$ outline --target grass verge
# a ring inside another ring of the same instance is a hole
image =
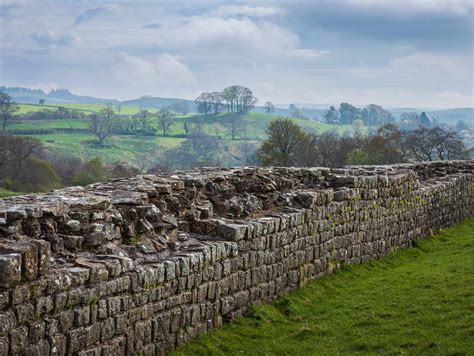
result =
[[[459,225],[444,230],[436,237],[417,242],[415,247],[398,252],[381,260],[362,265],[350,266],[310,284],[301,289],[277,298],[272,304],[255,307],[249,315],[208,334],[203,335],[174,352],[174,355],[243,355],[376,355],[472,355],[474,348],[474,218],[469,218]]]

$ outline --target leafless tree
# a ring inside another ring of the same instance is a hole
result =
[[[246,122],[243,118],[238,115],[234,114],[231,114],[227,116],[223,122],[223,124],[227,129],[228,130],[230,135],[231,135],[232,140],[235,140],[237,135],[238,135],[245,131],[246,126]]]
[[[215,115],[217,115],[222,106],[223,102],[223,97],[222,93],[218,92],[214,92],[209,95],[211,95],[212,105],[212,109]]]
[[[111,105],[107,105],[107,107],[100,110],[98,114],[91,115],[90,122],[90,128],[93,133],[98,137],[100,146],[103,146],[106,139],[113,134],[114,129],[116,124],[116,117],[113,109]]]
[[[2,92],[0,92],[0,114],[3,124],[3,129],[5,132],[7,122],[13,119],[15,115],[19,110],[19,107],[10,95],[6,93]]]
[[[212,107],[212,103],[213,99],[212,94],[207,92],[203,92],[199,97],[195,99],[196,105],[197,103],[198,112],[202,114],[207,115],[211,113]]]
[[[168,110],[164,109],[162,109],[158,114],[158,123],[162,130],[163,134],[163,136],[167,136],[169,128],[170,128],[174,121],[176,117],[174,113]]]
[[[269,114],[275,111],[275,107],[272,102],[268,101],[264,104],[264,107],[267,114]]]

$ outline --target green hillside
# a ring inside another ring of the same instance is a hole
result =
[[[157,130],[157,136],[147,136],[119,135],[108,138],[105,147],[98,147],[95,143],[95,136],[86,132],[78,132],[77,129],[87,129],[89,125],[87,119],[28,120],[19,120],[11,122],[7,127],[8,130],[17,134],[26,135],[37,138],[44,143],[45,147],[67,154],[74,155],[86,160],[96,156],[103,158],[106,162],[125,161],[133,164],[141,154],[153,151],[154,153],[175,147],[185,140],[185,125],[189,128],[198,127],[206,134],[219,137],[230,145],[244,141],[262,141],[265,137],[265,130],[269,122],[278,116],[252,112],[237,117],[239,127],[236,140],[231,142],[232,137],[229,128],[231,117],[227,114],[221,114],[214,116],[206,116],[191,114],[184,116],[178,116],[169,129],[168,137],[163,137],[156,118],[150,118],[150,125]],[[105,104],[76,104],[50,105],[20,104],[20,113],[42,110],[55,110],[60,107],[81,111],[87,114],[98,111],[106,106]],[[293,119],[301,126],[311,132],[323,132],[329,130],[335,130],[342,134],[353,129],[351,125],[332,125],[308,119]],[[121,115],[131,115],[140,111],[138,106],[121,106]],[[69,128],[72,132],[65,132]],[[148,110],[155,113],[157,110]]]

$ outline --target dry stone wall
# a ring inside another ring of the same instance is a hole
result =
[[[284,168],[204,169],[161,176],[144,176],[58,190],[43,195],[30,195],[0,199],[0,355],[160,355],[203,333],[243,314],[252,303],[266,302],[285,291],[295,289],[310,280],[328,274],[346,264],[356,264],[380,258],[474,214],[474,161],[454,161],[392,166],[300,169]]]

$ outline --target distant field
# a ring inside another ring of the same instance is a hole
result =
[[[113,162],[124,161],[133,164],[138,164],[137,159],[139,155],[158,150],[175,147],[185,139],[169,137],[145,137],[127,136],[123,135],[119,136],[113,136],[108,139],[105,147],[98,147],[94,144],[96,140],[95,135],[77,134],[55,133],[57,134],[37,135],[31,135],[43,142],[45,147],[51,148],[60,152],[87,160],[97,156],[102,158],[105,162]]]
[[[174,352],[173,355],[405,355],[474,355],[474,218],[469,218],[463,223],[443,231],[439,236],[416,243],[416,247],[401,251],[383,259],[363,265],[351,266],[314,282],[299,290],[279,297],[271,304],[253,308],[249,316],[238,319],[235,323],[227,324],[221,329],[203,335]]]
[[[29,136],[35,137],[43,142],[45,146],[66,154],[77,156],[86,160],[98,155],[107,162],[124,161],[131,163],[136,163],[139,156],[144,153],[161,151],[178,146],[185,139],[176,137],[161,137],[161,131],[156,118],[150,118],[150,125],[157,129],[158,136],[152,137],[138,137],[131,135],[113,136],[107,139],[105,148],[97,147],[93,142],[97,139],[92,134],[59,132],[48,134],[34,134]],[[190,127],[200,126],[204,132],[230,142],[231,136],[226,123],[229,119],[226,114],[205,117],[201,115],[189,114],[185,116],[179,116],[169,130],[169,136],[185,136],[184,123]],[[270,121],[279,116],[252,112],[240,117],[242,124],[237,136],[237,140],[262,141],[266,136],[265,131]],[[11,122],[7,127],[8,130],[29,130],[74,129],[84,129],[88,127],[88,120],[74,119],[59,119],[57,120],[36,120]],[[98,111],[106,106],[98,104],[69,104],[49,106],[48,104],[43,105],[20,104],[21,112],[44,110],[55,110],[60,106],[89,113]],[[334,130],[342,134],[353,129],[351,125],[332,125],[311,120],[300,119],[293,120],[309,131],[322,132],[329,130]],[[121,113],[128,115],[138,112],[139,108],[135,106],[122,106]]]
[[[25,113],[30,111],[49,110],[55,110],[60,107],[82,111],[86,113],[97,112],[107,106],[106,104],[51,104],[45,103],[44,105],[34,104],[19,104],[20,108],[20,113]],[[124,115],[131,115],[139,112],[140,108],[137,106],[121,106],[120,113]],[[115,105],[113,105],[114,110],[118,113],[118,107]],[[158,111],[155,109],[147,109],[148,111],[153,112]]]
[[[58,120],[27,120],[29,121],[24,120],[17,122],[13,122],[8,125],[7,130],[20,130],[43,129],[66,128],[87,128],[88,126],[87,122],[83,120],[75,119],[60,119]]]

